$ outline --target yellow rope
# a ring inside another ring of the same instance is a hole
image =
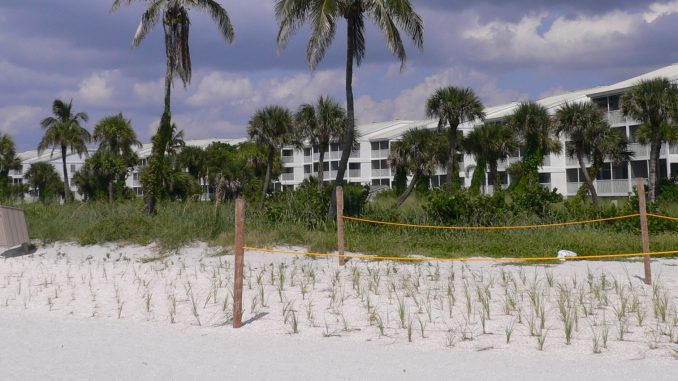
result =
[[[678,250],[653,252],[647,253],[634,253],[606,254],[583,256],[559,258],[555,257],[533,257],[511,258],[484,258],[480,257],[468,258],[441,258],[419,257],[404,257],[382,256],[376,256],[349,254],[341,255],[337,253],[327,253],[307,252],[249,247],[244,247],[245,250],[250,250],[281,254],[300,255],[315,257],[341,257],[354,259],[373,260],[410,261],[418,261],[475,262],[525,261],[555,261],[563,259],[566,260],[584,260],[597,259],[637,257],[646,255],[653,256],[678,254]]]
[[[656,218],[670,220],[674,221],[678,221],[678,218],[667,216],[660,215],[648,213],[647,216],[653,217]]]
[[[536,225],[497,226],[452,226],[430,225],[420,225],[381,221],[368,219],[344,216],[344,220],[370,223],[375,224],[394,226],[420,228],[436,229],[459,230],[501,230],[524,229],[537,228],[552,227],[594,223],[598,222],[627,219],[637,217],[639,217],[639,214],[631,214],[622,216],[602,218],[598,219],[557,223]]]

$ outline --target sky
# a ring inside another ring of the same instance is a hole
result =
[[[534,99],[571,90],[613,83],[678,61],[678,0],[474,0],[411,0],[425,24],[423,52],[407,42],[408,61],[404,70],[385,46],[383,33],[368,23],[365,61],[353,72],[357,123],[365,123],[395,119],[423,119],[425,99],[437,88],[450,85],[472,87],[486,105]],[[89,130],[103,117],[121,112],[130,119],[141,140],[147,143],[157,127],[163,107],[164,48],[160,24],[137,49],[131,49],[131,40],[147,1],[143,0],[110,13],[112,0],[0,0],[0,131],[14,137],[19,151],[35,149],[41,137],[40,121],[51,113],[53,99],[73,100],[74,110],[87,112],[91,119],[85,125]],[[177,79],[172,97],[173,119],[188,139],[245,137],[248,119],[259,109],[273,103],[295,110],[300,104],[311,102],[321,95],[330,95],[345,103],[344,82],[345,48],[345,24],[341,22],[336,38],[322,63],[312,72],[304,56],[309,33],[302,28],[281,53],[276,46],[277,25],[271,0],[218,0],[229,13],[237,34],[235,44],[227,45],[210,18],[196,10],[190,10],[193,81],[185,88]]]

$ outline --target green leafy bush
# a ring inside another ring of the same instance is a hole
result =
[[[325,226],[327,222],[328,207],[331,201],[331,193],[334,189],[333,185],[326,184],[319,191],[316,178],[311,178],[304,181],[297,189],[278,192],[267,199],[264,212],[268,220],[275,223],[290,222],[301,224],[312,230]],[[344,214],[353,216],[362,214],[366,204],[369,191],[369,187],[355,184],[347,184],[343,186],[344,204]]]

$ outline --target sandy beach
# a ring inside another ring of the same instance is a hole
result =
[[[31,255],[0,259],[0,337],[6,351],[0,358],[0,379],[301,379],[428,379],[453,376],[457,379],[533,379],[537,380],[673,379],[678,368],[678,317],[676,311],[678,287],[678,259],[653,259],[654,287],[643,285],[641,262],[577,262],[523,266],[485,262],[458,263],[436,262],[415,263],[351,261],[341,269],[334,258],[323,259],[249,251],[245,256],[244,327],[235,331],[230,325],[232,310],[233,255],[222,255],[222,250],[199,242],[172,255],[160,255],[153,246],[79,246],[66,242],[40,247]]]

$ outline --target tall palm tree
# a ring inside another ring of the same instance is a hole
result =
[[[68,174],[66,162],[67,151],[75,152],[80,156],[87,153],[87,148],[86,143],[91,142],[91,136],[89,132],[81,126],[81,122],[86,122],[90,119],[87,114],[83,112],[73,114],[72,107],[72,101],[67,103],[57,98],[53,103],[52,110],[54,116],[47,117],[41,122],[41,126],[45,131],[44,135],[38,146],[38,152],[41,153],[52,146],[52,155],[56,148],[60,148],[61,152],[64,182],[64,199],[67,203],[70,198],[70,190]]]
[[[415,128],[404,133],[401,140],[391,143],[391,151],[389,155],[389,165],[393,168],[402,168],[413,175],[406,189],[398,198],[396,202],[396,208],[401,206],[410,195],[419,179],[423,176],[430,176],[434,174],[439,163],[438,154],[441,149],[441,142],[445,140],[441,138],[439,132],[427,129],[423,129]]]
[[[507,123],[516,133],[524,145],[524,150],[521,164],[522,168],[522,175],[518,182],[517,187],[529,183],[538,183],[538,169],[543,163],[544,158],[547,154],[560,152],[562,148],[561,142],[553,137],[555,131],[552,125],[548,110],[543,106],[535,102],[523,102],[516,109],[507,119]]]
[[[495,192],[501,191],[502,182],[498,172],[498,162],[505,159],[513,152],[517,149],[519,145],[513,130],[504,124],[493,122],[489,122],[471,131],[464,139],[464,147],[466,152],[474,156],[476,160],[476,166],[473,176],[471,186],[471,191],[478,193],[481,185],[485,179],[485,175],[488,165],[494,181]]]
[[[295,116],[295,121],[299,130],[302,139],[306,140],[312,146],[317,146],[319,151],[319,159],[317,176],[318,184],[318,190],[322,189],[324,174],[324,157],[328,149],[331,142],[339,140],[343,137],[346,126],[346,111],[337,101],[330,97],[326,96],[320,96],[315,104],[304,104],[300,106]]]
[[[94,128],[93,135],[94,141],[99,142],[99,146],[98,150],[108,155],[115,161],[120,161],[124,165],[114,167],[129,168],[136,164],[138,158],[132,147],[141,148],[142,144],[139,141],[129,119],[125,118],[121,112],[119,114],[103,118]],[[114,182],[122,179],[122,176],[126,175],[126,168],[125,171],[117,171],[111,176],[111,180],[108,185],[109,202],[114,202]]]
[[[457,131],[460,124],[477,120],[484,120],[485,116],[484,107],[481,101],[470,88],[460,88],[451,86],[437,89],[428,99],[426,105],[426,113],[428,117],[434,118],[438,118],[438,128],[442,130],[447,126],[448,128],[448,160],[446,164],[447,172],[446,184],[448,192],[459,187],[458,170],[458,165],[456,160],[458,139],[457,138]]]
[[[657,194],[657,167],[663,139],[662,132],[663,126],[671,123],[671,116],[676,114],[676,103],[678,103],[678,86],[666,78],[658,78],[650,80],[641,80],[621,97],[620,103],[624,115],[640,121],[646,130],[645,136],[649,142],[650,146],[649,175],[649,201],[655,201]]]
[[[235,38],[234,29],[227,11],[215,0],[114,0],[111,11],[115,11],[123,4],[129,5],[137,2],[150,3],[142,15],[133,39],[132,46],[137,47],[158,22],[162,19],[164,34],[166,61],[164,109],[158,130],[153,139],[153,148],[149,163],[148,177],[144,183],[146,198],[146,211],[150,214],[155,213],[155,204],[160,192],[162,167],[164,163],[165,148],[172,135],[171,110],[171,90],[174,78],[179,77],[185,87],[191,81],[192,67],[189,46],[189,40],[190,20],[188,12],[189,8],[199,9],[207,13],[218,27],[220,33],[228,43],[232,43]]]
[[[423,49],[423,21],[413,8],[410,0],[279,0],[275,1],[275,11],[279,26],[277,42],[280,49],[284,49],[292,35],[306,23],[310,23],[311,35],[307,47],[307,59],[312,70],[316,68],[334,39],[339,21],[344,18],[347,26],[346,85],[347,114],[345,135],[342,146],[342,152],[335,184],[342,185],[354,138],[355,123],[353,89],[353,64],[361,65],[365,55],[365,20],[370,18],[385,35],[387,47],[400,59],[402,69],[406,61],[406,53],[399,30],[404,31],[418,49]],[[335,203],[331,202],[328,215],[333,218],[335,214]],[[335,193],[332,192],[334,202]]]
[[[259,205],[259,209],[263,209],[266,196],[270,184],[272,168],[275,155],[279,152],[283,145],[291,143],[294,130],[294,125],[292,113],[286,108],[279,106],[269,106],[256,112],[248,124],[248,134],[251,140],[260,145],[267,147],[268,153],[266,172],[262,193]]]
[[[563,134],[568,138],[565,148],[566,156],[577,159],[584,178],[586,188],[591,197],[593,205],[597,207],[600,202],[593,181],[606,158],[618,162],[630,159],[631,154],[627,148],[627,140],[625,135],[620,134],[611,129],[604,116],[602,110],[591,102],[584,103],[565,103],[556,113],[554,119],[555,130],[558,135]],[[593,164],[589,169],[586,165],[586,158]]]

